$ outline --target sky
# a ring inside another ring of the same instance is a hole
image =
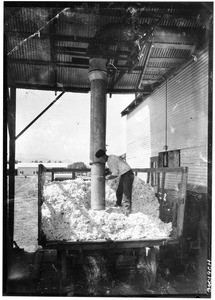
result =
[[[22,161],[35,160],[50,160],[54,161],[57,160],[76,162],[81,161],[89,166],[90,134],[90,93],[85,94],[71,93],[66,93],[50,108],[29,128],[16,141],[16,158]],[[120,155],[126,152],[126,116],[121,117],[121,111],[127,107],[134,99],[134,95],[112,95],[111,99],[107,94],[107,115],[106,136],[107,154],[113,154]],[[21,90],[17,89],[16,104],[16,136],[41,112],[56,98],[55,92],[30,90]]]

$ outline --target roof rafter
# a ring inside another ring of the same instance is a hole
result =
[[[16,84],[16,88],[23,89],[45,90],[55,91],[55,88],[52,86],[48,85],[36,84],[17,82]],[[152,92],[152,90],[147,91],[137,90],[132,88],[128,89],[122,89],[124,90],[118,89],[112,89],[108,88],[106,92],[108,93],[106,94],[130,94],[141,93],[144,95],[150,95]],[[65,86],[58,84],[57,87],[57,91],[71,92],[78,93],[89,93],[90,91],[90,86],[88,87],[84,87],[78,88],[69,86]]]
[[[148,48],[148,50],[144,64],[142,67],[142,70],[139,77],[136,87],[136,89],[139,89],[141,85],[141,82],[146,71],[147,66],[148,62],[151,52],[153,44],[154,43],[149,43]]]

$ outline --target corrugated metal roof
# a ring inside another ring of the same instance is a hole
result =
[[[212,6],[201,3],[195,3],[156,2],[152,3],[142,2],[93,2],[87,3],[73,2],[64,7],[65,3],[56,2],[37,5],[27,3],[20,7],[20,3],[12,2],[5,2],[5,20],[4,31],[5,35],[8,78],[8,86],[14,86],[18,88],[26,88],[80,92],[87,92],[91,89],[88,77],[89,57],[104,57],[116,67],[116,71],[109,74],[107,93],[137,93],[152,92],[161,82],[160,77],[164,78],[173,72],[190,59],[191,55],[195,55],[207,45],[206,29],[210,28],[210,22],[213,10]],[[135,54],[135,47],[139,37],[140,52]]]

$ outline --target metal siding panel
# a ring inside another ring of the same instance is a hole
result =
[[[190,54],[190,50],[184,49],[176,49],[166,48],[162,49],[160,48],[156,48],[156,46],[152,48],[151,58],[155,57],[170,58],[174,57],[181,58],[188,57]]]
[[[205,144],[207,143],[207,135],[208,113],[207,102],[208,98],[208,76],[207,55],[205,54],[200,57],[198,61],[191,64],[179,74],[168,82],[168,143],[169,149],[174,149],[189,148]]]
[[[61,15],[61,21],[58,26],[57,30],[57,34],[62,35],[66,33],[66,35],[71,36],[92,37],[95,35],[97,27],[97,16],[93,14],[80,14],[69,11],[67,11],[66,14]]]
[[[127,155],[127,159],[133,168],[142,167],[146,165],[149,167],[149,158],[151,155],[149,148],[150,150],[150,142],[147,138],[149,129],[147,126],[148,121],[147,123],[143,117],[144,111],[142,108],[142,103],[137,111],[135,109],[134,116],[129,118],[127,127],[129,128],[127,135],[128,147],[128,151],[126,152],[132,155]],[[143,135],[145,138],[145,147],[141,147],[141,141]],[[145,111],[145,114],[147,114],[147,111]]]
[[[21,7],[17,7],[17,10],[15,14],[11,16],[11,17],[7,24],[7,29],[16,31],[18,27],[21,32],[35,32],[39,29],[43,27],[45,32],[46,28],[47,27],[44,27],[50,19],[49,18],[49,9],[47,8],[38,7],[38,8],[34,7],[34,8],[25,7],[19,8]]]
[[[208,116],[208,55],[205,53],[199,57],[197,62],[192,62],[179,73],[168,81],[167,89],[168,93],[168,150],[181,149],[181,166],[188,166],[189,170],[188,183],[202,185],[207,185],[207,138]],[[165,137],[165,105],[166,85],[165,83],[145,100],[133,111],[127,117],[127,158],[132,167],[149,167],[150,156],[157,156],[159,152],[164,151]],[[176,188],[177,178],[171,178],[171,181],[167,179],[167,186]],[[148,114],[145,113],[148,108]]]
[[[56,45],[60,47],[74,47],[87,49],[88,45],[88,43],[77,42],[69,41],[64,41],[58,40],[57,42],[56,40]]]
[[[60,84],[64,83],[67,86],[72,86],[81,88],[90,87],[90,83],[88,77],[88,70],[84,69],[72,68],[63,68],[59,67],[57,68],[58,72],[58,83]],[[86,86],[86,82],[88,82],[88,86]],[[78,81],[75,79],[79,78],[79,80]]]
[[[181,166],[187,166],[189,169],[188,177],[188,181],[190,184],[207,186],[207,163],[208,165],[207,156],[207,144],[204,145],[199,147],[197,147],[190,149],[185,149],[181,150]]]
[[[59,54],[58,52],[57,56],[57,60],[60,62],[72,62],[73,58],[73,56],[72,55],[64,54]]]
[[[163,122],[162,115],[164,112],[164,104],[160,95],[164,92],[164,88],[159,88],[160,94],[156,94],[152,95],[146,100],[134,111],[128,116],[128,131],[127,135],[128,147],[128,159],[132,165],[132,167],[150,167],[150,157],[154,155],[154,149],[158,149],[163,146],[160,131],[162,120]],[[160,120],[160,123],[155,122],[156,120]],[[130,151],[132,151],[132,155],[129,155]],[[163,127],[163,133],[164,131],[164,125]]]
[[[18,65],[17,63],[17,65],[13,67],[14,72],[13,73],[17,83],[21,83],[26,82],[30,84],[34,84],[37,81],[39,84],[44,85],[48,85],[53,84],[50,82],[50,78],[52,78],[53,70],[53,68],[52,67],[44,66],[39,66],[39,69],[37,66],[25,65],[26,64]],[[23,74],[26,76],[21,76],[21,74]]]
[[[13,50],[10,55],[10,58],[23,59],[35,60],[50,61],[50,45],[49,40],[45,39],[38,39],[37,37],[33,37],[25,40],[23,40],[23,38],[16,37],[10,38],[12,37],[8,38],[8,43],[13,46],[9,49],[8,53],[12,50]]]
[[[136,86],[140,75],[139,73],[137,74],[133,73],[129,74],[125,73],[123,77],[116,86],[118,88],[133,89],[134,86]]]

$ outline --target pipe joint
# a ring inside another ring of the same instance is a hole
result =
[[[96,80],[98,79],[107,81],[108,77],[108,75],[107,71],[99,69],[93,69],[88,72],[89,80],[91,81]]]

